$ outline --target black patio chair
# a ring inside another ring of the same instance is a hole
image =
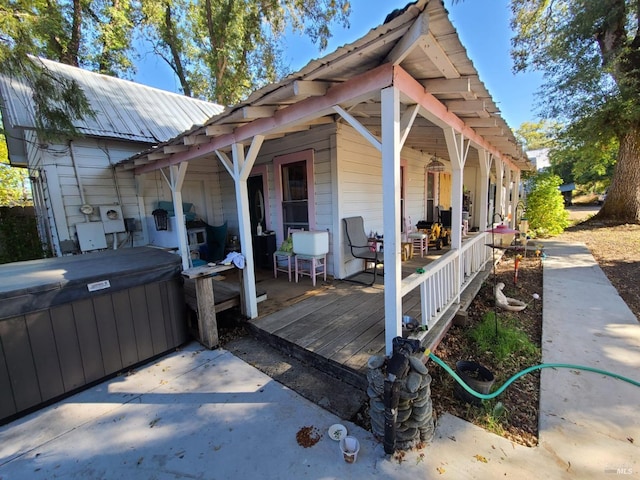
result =
[[[371,283],[367,283],[351,279],[352,276],[345,279],[346,280],[369,286],[375,284],[378,269],[378,265],[383,265],[383,253],[378,251],[370,245],[369,240],[364,229],[363,216],[343,218],[347,242],[350,248],[352,256],[359,259],[363,259],[365,263],[363,273],[373,273],[373,279]],[[373,272],[366,271],[368,263],[373,263]]]

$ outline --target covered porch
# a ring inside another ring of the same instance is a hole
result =
[[[293,162],[306,165],[297,172],[305,181],[303,190],[308,228],[329,232],[328,272],[339,280],[358,272],[360,263],[347,249],[342,219],[363,215],[366,227],[383,234],[385,275],[379,310],[384,319],[382,333],[385,354],[391,353],[392,339],[402,333],[402,314],[411,311],[428,332],[458,303],[467,286],[492,257],[481,234],[463,242],[465,208],[469,226],[482,233],[497,216],[515,227],[521,170],[529,167],[525,155],[478,76],[440,2],[420,0],[357,41],[313,62],[280,82],[263,88],[236,106],[168,142],[122,162],[117,168],[132,169],[137,176],[159,171],[170,186],[177,218],[182,218],[182,191],[190,164],[200,172],[213,165],[220,210],[237,216],[239,239],[246,262],[243,278],[243,313],[252,320],[261,317],[257,302],[254,234],[249,205],[249,177],[261,171],[266,193],[263,204],[269,230],[275,231],[278,245],[286,234],[288,209],[297,198],[283,198],[284,165]],[[440,204],[450,212],[451,250],[434,262],[404,275],[401,260],[403,230],[415,221],[428,219]],[[429,185],[430,165],[434,159],[445,170],[436,181]],[[186,235],[179,233],[184,269],[190,264]],[[341,322],[342,309],[331,314],[337,331]],[[343,310],[350,310],[348,295],[344,295]],[[330,307],[317,308],[319,316]],[[371,336],[377,327],[370,324]]]
[[[361,285],[347,280],[332,279],[312,289],[310,279],[302,280],[292,288],[286,279],[258,278],[258,285],[267,291],[267,299],[263,304],[267,313],[249,321],[249,328],[255,336],[280,350],[362,389],[366,389],[366,363],[372,355],[385,355],[385,320],[384,307],[385,275],[380,274],[372,286]],[[440,286],[447,283],[446,279],[432,280],[447,274],[443,265],[456,265],[457,253],[449,248],[430,250],[425,257],[416,256],[401,263],[402,282],[408,293],[402,297],[402,313],[416,319],[425,328],[402,332],[407,336],[418,338],[426,348],[434,349],[446,333],[456,315],[470,304],[491,269],[492,253],[485,244],[489,239],[486,232],[468,236],[463,242],[465,269],[464,281],[456,289],[454,281],[449,291],[442,290]],[[353,279],[369,282],[371,274],[362,273]],[[424,317],[422,307],[425,303],[433,307],[426,309]]]

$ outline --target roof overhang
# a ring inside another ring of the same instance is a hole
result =
[[[381,129],[380,91],[392,85],[400,90],[403,110],[419,105],[419,115],[404,145],[446,159],[448,155],[443,129],[450,128],[465,136],[476,149],[484,149],[516,169],[530,169],[527,157],[481,81],[440,1],[419,0],[394,19],[372,30],[358,41],[342,47],[321,59],[312,61],[301,70],[280,82],[265,87],[253,93],[246,101],[215,116],[205,123],[120,163],[120,168],[131,169],[140,174],[205,157],[214,157],[216,151],[229,151],[233,144],[246,143],[256,136],[264,136],[265,140],[308,129],[320,124],[340,121],[333,106],[339,106],[364,125],[375,136],[379,136]],[[470,153],[470,162],[478,161],[478,154]]]

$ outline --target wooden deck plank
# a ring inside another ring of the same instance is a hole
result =
[[[336,352],[343,348],[350,343],[356,341],[359,332],[367,328],[372,328],[377,322],[375,317],[368,321],[361,317],[349,320],[348,327],[342,326],[335,327],[325,335],[305,347],[311,351],[327,358],[332,358]]]
[[[319,312],[319,317],[316,322],[317,328],[303,336],[298,340],[298,344],[313,350],[327,341],[322,339],[327,336],[332,337],[341,335],[346,329],[350,329],[353,325],[357,323],[362,316],[362,301],[358,295],[352,295],[342,304],[342,308],[335,311],[335,315],[328,322],[323,312]]]
[[[354,342],[358,342],[359,337],[368,330],[375,327],[377,323],[384,324],[384,319],[378,306],[382,307],[385,299],[381,299],[372,304],[368,303],[365,317],[361,314],[347,325],[344,325],[341,331],[337,331],[329,338],[323,339],[322,343],[318,342],[309,346],[316,353],[331,358],[338,352]]]
[[[281,328],[274,331],[274,333],[294,341],[298,344],[304,346],[307,337],[315,332],[324,328],[327,324],[331,324],[339,318],[338,312],[348,312],[357,306],[354,302],[354,295],[345,295],[337,298],[334,302],[326,305],[322,304],[315,304],[316,308],[298,319],[295,323],[286,325]]]
[[[334,353],[329,358],[340,363],[347,363],[349,359],[363,350],[367,351],[378,350],[378,348],[375,344],[375,340],[381,333],[384,334],[385,327],[383,318],[381,322],[377,322],[355,339],[355,340]],[[380,346],[384,348],[384,339]]]
[[[308,314],[313,312],[319,308],[327,305],[335,301],[337,296],[341,296],[347,294],[347,292],[342,292],[338,289],[329,289],[286,308],[286,309],[278,311],[254,321],[258,327],[270,333],[272,333],[285,326],[294,323]]]
[[[367,362],[372,355],[383,354],[385,353],[385,334],[384,329],[378,333],[378,335],[345,362],[346,365],[356,371],[359,371],[366,375]]]

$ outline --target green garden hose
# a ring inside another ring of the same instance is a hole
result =
[[[545,368],[567,368],[577,370],[583,370],[612,377],[629,383],[640,388],[640,382],[631,379],[611,372],[591,367],[578,365],[557,363],[549,363],[541,364],[529,367],[517,373],[511,377],[499,388],[496,391],[489,394],[484,394],[477,392],[470,387],[443,361],[430,351],[428,349],[424,354],[442,367],[468,392],[476,397],[484,400],[493,399],[499,395],[512,383],[519,378],[531,372]]]

